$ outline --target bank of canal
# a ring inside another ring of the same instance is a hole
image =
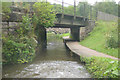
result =
[[[69,53],[69,52],[66,48],[61,38],[60,40],[55,34],[51,34],[49,35],[48,36],[48,41],[47,50],[43,52],[38,52],[36,55],[35,59],[30,63],[25,64],[9,65],[3,67],[3,78],[90,78],[90,75],[86,70],[84,66],[85,65],[82,65],[79,59],[80,58],[74,57],[76,56],[72,57]]]

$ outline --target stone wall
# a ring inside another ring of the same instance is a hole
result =
[[[11,9],[11,13],[7,14],[9,17],[8,19],[5,15],[4,16],[2,12],[2,16],[2,24],[1,22],[2,26],[2,34],[8,36],[9,33],[13,33],[14,36],[15,34],[14,35],[15,31],[15,28],[16,30],[19,26],[17,25],[21,24],[22,18],[22,16],[26,14],[27,12],[28,11],[23,8],[21,8],[14,6],[10,7]]]
[[[55,32],[53,33],[58,34],[69,33],[70,31],[70,29],[68,28],[53,28],[49,27],[51,28],[46,28],[47,32]]]
[[[20,22],[2,22],[2,34],[7,35],[10,33],[14,33],[12,34],[16,33],[14,32],[19,26],[18,25],[22,23]]]
[[[84,40],[85,38],[85,37],[89,36],[89,34],[93,29],[95,26],[95,21],[90,20],[89,23],[89,25],[85,27],[81,27],[80,30],[80,41]]]

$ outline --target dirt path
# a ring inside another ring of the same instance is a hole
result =
[[[83,46],[78,43],[80,42],[66,42],[67,47],[73,52],[81,56],[86,57],[98,56],[99,57],[105,57],[113,59],[118,60],[118,58],[112,56],[102,53],[96,51]],[[119,58],[119,60],[120,60],[120,59]]]

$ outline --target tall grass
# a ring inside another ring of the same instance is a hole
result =
[[[80,44],[87,47],[103,53],[113,56],[118,57],[118,47],[117,49],[118,39],[117,29],[118,25],[117,27],[117,22],[109,22],[101,21],[97,21],[96,24],[95,28],[93,30],[90,34],[90,36],[86,37],[85,40],[81,41]]]

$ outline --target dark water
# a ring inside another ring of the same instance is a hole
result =
[[[69,52],[65,47],[63,41],[62,43],[62,39],[60,39],[56,36],[53,34],[49,35],[48,36],[48,43],[47,50],[43,52],[38,53],[36,56],[36,58],[31,62],[33,63],[23,64],[11,65],[3,67],[3,77],[6,78],[90,78],[90,74],[86,71],[85,67],[78,61],[80,60],[76,58],[71,56]]]

